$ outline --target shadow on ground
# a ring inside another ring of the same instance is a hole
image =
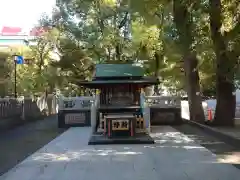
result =
[[[43,120],[41,120],[23,125],[10,130],[5,132],[1,132],[0,135],[0,175],[4,173],[13,167],[21,161],[33,153],[46,144],[52,140],[64,131],[57,128],[57,117],[48,117]]]
[[[216,154],[220,162],[225,163],[231,164],[237,168],[240,169],[240,149],[236,147],[234,147],[225,143],[219,139],[215,137],[211,136],[202,130],[200,129],[187,124],[184,124],[180,126],[174,126],[174,128],[183,133],[188,137],[195,141],[197,143],[211,151],[212,153]]]
[[[46,147],[38,151],[18,165],[8,173],[3,176],[2,179],[19,179],[19,175],[23,179],[34,179],[38,180],[47,178],[54,179],[79,179],[80,176],[83,179],[107,179],[112,179],[113,176],[116,179],[150,179],[154,180],[165,179],[195,179],[199,177],[203,179],[219,179],[226,180],[230,178],[232,180],[238,180],[240,174],[239,170],[229,165],[229,163],[219,161],[210,151],[198,144],[215,144],[222,143],[214,139],[209,138],[202,134],[196,134],[196,130],[190,128],[192,127],[184,127],[191,130],[187,133],[183,134],[168,126],[153,127],[152,135],[156,142],[155,144],[143,145],[108,145],[88,146],[86,138],[90,135],[91,128],[72,128],[62,136],[51,143]],[[30,173],[22,173],[24,172],[32,172]]]

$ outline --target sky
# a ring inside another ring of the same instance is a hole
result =
[[[0,29],[2,26],[19,27],[20,27],[27,30],[31,29],[33,26],[37,24],[39,19],[43,13],[51,14],[52,10],[53,6],[54,8],[55,2],[57,0],[0,0]]]

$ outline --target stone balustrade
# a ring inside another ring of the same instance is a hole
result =
[[[28,98],[21,97],[16,99],[14,98],[0,98],[0,129],[5,129],[13,126],[19,124],[23,123],[26,121],[31,121],[37,119],[39,119],[45,116],[52,114],[56,114],[57,110],[57,100],[55,96],[49,96],[47,99],[42,97],[36,99]]]
[[[149,106],[154,107],[159,107],[163,108],[172,107],[181,107],[181,101],[180,97],[174,96],[146,96],[145,98],[146,104],[147,102]]]
[[[144,99],[144,118],[150,120],[150,124],[154,125],[167,124],[180,124],[182,123],[181,110],[181,101],[180,97],[174,96],[145,96]]]
[[[83,96],[79,97],[61,97],[59,98],[58,119],[58,125],[60,128],[76,126],[90,126],[96,123],[96,116],[97,100],[96,102],[97,97],[91,96]]]

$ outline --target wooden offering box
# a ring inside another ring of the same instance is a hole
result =
[[[130,136],[134,136],[135,134],[135,129],[136,119],[133,114],[109,114],[105,116],[106,121],[106,125],[107,135],[109,138],[114,137]]]

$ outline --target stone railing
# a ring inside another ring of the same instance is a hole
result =
[[[99,99],[98,96],[82,96],[80,97],[59,97],[59,103],[58,101],[59,106],[58,111],[58,125],[61,129],[63,127],[80,126],[90,126],[96,123],[96,118],[98,102],[97,99]]]
[[[144,106],[144,110],[143,114],[146,121],[149,122],[149,126],[151,124],[159,125],[157,124],[179,124],[182,122],[181,113],[181,101],[180,97],[168,96],[142,96],[141,101],[144,102]]]
[[[5,98],[1,98],[0,101],[0,120],[3,119],[7,118],[20,117],[22,116],[23,108],[24,107],[23,104],[24,103],[23,100],[15,99]]]
[[[41,97],[36,99],[28,98],[21,97],[16,99],[14,98],[0,98],[0,129],[5,129],[12,126],[23,123],[26,121],[30,121],[41,118],[47,115],[52,114],[56,114],[57,106],[57,101],[55,96],[50,96],[46,99]]]
[[[91,106],[94,99],[92,98],[94,97],[88,96],[83,96],[79,97],[60,97],[59,100],[59,110],[72,110],[87,109],[91,109]]]
[[[166,108],[171,107],[181,107],[181,101],[179,97],[175,96],[146,96],[145,98],[145,102],[149,105],[147,106],[154,107]]]

